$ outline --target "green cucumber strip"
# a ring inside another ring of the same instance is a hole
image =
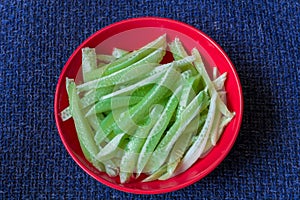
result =
[[[85,116],[95,115],[96,113],[100,113],[112,110],[112,109],[116,109],[121,108],[125,106],[128,106],[136,104],[142,100],[143,98],[144,97],[130,96],[121,96],[117,97],[113,97],[113,101],[112,98],[108,99],[101,100],[91,107],[89,111],[87,112]]]
[[[128,54],[130,52],[119,48],[113,48],[112,55],[113,56],[117,59],[118,59]]]
[[[70,108],[74,122],[78,138],[83,152],[88,161],[90,161],[98,170],[103,171],[105,170],[109,175],[115,175],[116,173],[116,166],[114,166],[110,161],[106,162],[109,164],[110,168],[106,168],[108,167],[102,163],[98,160],[96,158],[97,153],[101,150],[101,147],[97,146],[94,141],[93,138],[93,134],[94,136],[92,129],[87,121],[87,119],[83,117],[83,113],[81,111],[81,107],[79,98],[76,91],[76,86],[74,80],[66,78],[66,83],[67,91],[69,98],[69,100]]]
[[[104,59],[105,61],[103,62],[98,63],[98,68],[87,72],[86,75],[87,79],[89,80],[93,80],[101,78],[101,77],[103,73],[106,69],[105,65],[107,65],[107,63],[119,58],[123,57],[124,56],[130,52],[117,48],[114,48],[112,54],[112,56],[115,58],[111,58],[111,56],[107,55],[104,56],[108,56],[109,59]],[[99,56],[100,55],[95,56],[99,59]],[[104,60],[103,59],[103,58],[101,59],[100,57],[100,60]]]
[[[69,99],[70,109],[74,122],[79,142],[85,157],[98,169],[102,171],[103,171],[103,165],[96,158],[97,153],[99,152],[99,148],[95,143],[93,139],[93,134],[94,136],[92,129],[85,118],[84,118],[82,113],[81,111],[79,98],[76,92],[76,86],[74,80],[66,78],[66,86]]]
[[[169,99],[162,113],[159,117],[159,118],[151,130],[148,137],[147,138],[139,156],[137,163],[137,176],[139,176],[142,172],[152,153],[156,147],[160,140],[169,123],[171,118],[177,107],[179,100],[178,96],[180,95],[182,91],[181,87],[180,87],[176,89],[176,90]]]
[[[157,49],[161,48],[166,49],[166,33],[155,40],[149,43],[143,47],[124,56],[105,66],[106,69],[104,73],[102,74],[105,76],[113,73],[129,66],[140,60],[151,53]]]
[[[59,114],[63,122],[64,121],[65,121],[71,118],[72,118],[72,114],[71,113],[69,105],[68,107],[66,107],[63,111],[59,112],[61,113]],[[83,108],[87,107],[88,106],[85,101],[87,100],[90,95],[93,95],[92,93],[94,92],[92,91],[88,91],[90,92],[85,93],[83,98],[81,99],[80,99],[82,107]]]
[[[181,115],[182,112],[190,102],[195,96],[195,92],[193,90],[193,85],[197,78],[196,76],[192,77],[191,77],[186,80],[183,80],[183,90],[182,94],[180,98],[179,105],[176,114],[176,119],[178,119]],[[186,71],[181,74],[188,72]]]
[[[202,158],[208,154],[209,152],[216,144],[219,139],[219,137],[218,133],[221,120],[222,116],[221,112],[218,110],[217,109],[214,118],[214,122],[212,126],[211,130],[209,134],[207,142],[204,149],[199,158]]]
[[[210,95],[212,96],[216,94],[217,94],[217,92],[206,70],[200,54],[196,48],[195,48],[193,49],[192,50],[192,54],[196,59],[194,62],[196,68],[199,73],[203,78],[208,88]],[[219,106],[221,113],[227,117],[232,118],[235,114],[230,112],[227,107],[224,103],[220,98],[218,94],[217,97],[217,103]]]
[[[106,165],[105,164],[106,169],[106,173],[111,177],[116,177],[118,175],[118,171],[115,169],[111,167],[109,167]]]
[[[141,60],[127,67],[115,72],[111,74],[100,78],[80,85],[76,88],[80,91],[86,91],[92,89],[109,86],[116,85],[118,84],[127,82],[145,74],[146,74],[154,69],[162,59],[165,53],[165,49],[159,48]]]
[[[196,162],[203,152],[207,142],[208,138],[209,135],[214,122],[215,113],[217,108],[217,93],[214,93],[212,97],[211,98],[211,102],[209,108],[208,115],[207,113],[207,118],[203,127],[196,140],[188,150],[179,165],[175,172],[174,171],[173,176],[175,176],[183,172],[189,168]]]
[[[175,121],[175,122],[168,131],[159,144],[151,156],[145,168],[146,173],[147,172],[152,172],[156,171],[159,167],[163,165],[169,154],[174,144],[178,138],[182,133],[189,123],[203,110],[209,105],[209,99],[208,95],[206,91],[201,91],[192,101],[186,108],[182,113],[182,114],[179,119]]]
[[[81,112],[81,108],[79,98],[76,92],[76,86],[73,80],[67,78],[66,81],[67,92],[69,97],[70,108],[76,129],[78,137],[84,146],[91,155],[94,156],[98,153],[99,149],[96,144],[95,144],[93,139],[94,135],[92,130],[86,119],[86,118],[83,117],[83,113]]]
[[[154,63],[150,63],[146,64],[132,65],[128,67],[114,73],[107,76],[102,77],[98,79],[93,80],[77,86],[78,91],[82,92],[83,91],[87,91],[93,89],[117,85],[123,83],[125,83],[138,77],[148,73],[158,66],[158,64]]]
[[[215,146],[219,138],[218,131],[220,130],[218,129],[220,125],[222,115],[220,111],[218,110],[217,110],[214,117],[214,122],[211,129],[210,134],[210,141],[213,146]]]
[[[87,72],[91,71],[97,68],[97,64],[96,53],[94,48],[92,48],[86,47],[82,49],[82,67],[83,81],[86,82],[90,80],[89,77],[86,77]]]
[[[63,122],[64,121],[65,121],[71,118],[72,118],[72,113],[71,115],[70,107],[65,108],[63,111],[59,112],[61,113],[59,114]]]
[[[179,39],[179,38],[176,37],[173,42],[172,42],[168,45],[173,56],[175,60],[179,60],[183,58],[188,57],[188,55]],[[197,70],[195,68],[192,63],[187,63],[184,67],[183,69],[186,70],[190,69],[193,75],[197,74]]]
[[[167,45],[169,46],[171,53],[172,53],[175,60],[178,60],[188,56],[188,55],[181,42],[179,38],[177,36],[172,42]]]

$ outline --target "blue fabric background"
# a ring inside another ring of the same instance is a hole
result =
[[[1,166],[0,199],[145,199],[299,199],[300,191],[299,179],[300,169],[299,162],[300,140],[299,98],[300,84],[300,2],[292,0],[222,1],[195,0],[189,1],[176,0],[156,1],[149,0],[135,1],[64,1],[35,0],[23,1],[0,1],[0,89],[1,93],[0,108],[0,158]],[[78,167],[64,148],[58,134],[54,120],[53,107],[55,89],[58,78],[65,63],[76,47],[94,32],[112,23],[125,19],[140,16],[157,16],[170,18],[187,23],[205,32],[224,48],[235,65],[243,87],[245,106],[243,122],[239,136],[233,149],[221,165],[204,179],[184,189],[167,194],[147,196],[128,194],[106,187],[89,176]]]

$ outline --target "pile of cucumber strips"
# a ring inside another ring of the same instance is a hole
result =
[[[87,47],[82,49],[82,78],[79,82],[69,78],[65,79],[69,102],[69,106],[60,113],[62,120],[65,121],[72,118],[74,122],[79,142],[84,155],[98,170],[105,172],[110,176],[120,176],[120,183],[125,183],[138,178],[142,173],[148,176],[141,181],[166,180],[183,172],[192,166],[198,159],[203,157],[216,145],[225,127],[236,114],[228,110],[226,103],[226,92],[224,86],[227,73],[218,74],[217,68],[213,68],[211,76],[207,72],[199,52],[196,48],[192,49],[189,56],[180,40],[176,38],[168,44],[166,33],[142,47],[130,52],[123,49],[114,48],[111,55],[97,54],[94,48]],[[171,62],[160,64],[168,50],[174,58]]]

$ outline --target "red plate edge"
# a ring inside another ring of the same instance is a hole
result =
[[[140,18],[132,18],[128,19],[112,24],[101,29],[87,38],[84,42],[80,44],[72,54],[66,63],[59,77],[56,89],[54,104],[54,109],[56,124],[62,141],[64,145],[68,152],[78,165],[87,173],[95,179],[104,184],[112,188],[122,191],[137,194],[157,194],[170,192],[181,189],[190,185],[198,181],[203,178],[215,169],[225,158],[234,144],[241,126],[242,121],[243,109],[243,100],[242,89],[238,75],[231,61],[226,54],[222,48],[213,40],[207,35],[201,31],[189,25],[182,22],[176,21],[171,19],[156,17],[142,17]],[[106,31],[113,27],[128,23],[128,22],[135,23],[139,24],[141,22],[145,23],[163,22],[172,24],[174,28],[177,25],[182,26],[186,29],[190,29],[192,32],[196,32],[204,37],[214,45],[223,55],[226,59],[229,64],[232,71],[237,82],[238,89],[241,104],[239,109],[240,113],[237,117],[238,117],[237,122],[236,133],[233,133],[234,137],[228,145],[226,149],[224,149],[225,153],[221,156],[201,174],[186,182],[177,185],[170,188],[151,190],[151,191],[127,188],[116,185],[98,177],[89,171],[80,161],[74,154],[67,144],[62,134],[61,133],[61,129],[58,122],[59,115],[58,106],[59,87],[62,83],[63,79],[63,75],[65,74],[67,69],[66,66],[68,66],[75,55],[85,46],[92,40],[94,36]]]

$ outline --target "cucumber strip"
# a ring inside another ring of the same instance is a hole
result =
[[[186,108],[182,113],[181,117],[177,120],[175,122],[171,127],[157,147],[151,156],[146,166],[145,167],[145,171],[149,173],[149,172],[153,172],[157,170],[159,167],[163,165],[173,146],[176,141],[190,122],[203,110],[209,105],[209,98],[206,90],[204,90],[199,93]]]
[[[121,160],[120,167],[120,182],[123,183],[127,182],[131,176],[135,169],[139,155],[140,152],[149,133],[151,129],[154,125],[158,119],[163,109],[160,105],[154,107],[151,111],[147,125],[138,127],[135,133],[131,138],[126,147],[125,150],[124,154]]]
[[[210,131],[214,122],[214,118],[217,107],[217,97],[219,96],[215,92],[211,98],[211,102],[209,108],[208,115],[207,113],[207,118],[203,127],[201,130],[197,139],[192,145],[186,153],[175,172],[174,171],[173,176],[175,176],[183,172],[189,168],[196,162],[203,152],[207,142],[208,137],[210,133]]]
[[[207,155],[210,151],[216,144],[219,139],[218,131],[219,133],[219,127],[222,115],[221,115],[220,111],[217,110],[215,114],[215,121],[212,126],[211,130],[208,137],[210,139],[208,139],[204,149],[200,156],[200,158],[202,158]]]
[[[96,167],[100,170],[103,171],[102,165],[96,158],[97,153],[99,152],[99,148],[95,143],[93,139],[93,132],[90,126],[87,121],[83,116],[82,112],[81,111],[79,98],[76,92],[76,86],[74,80],[66,78],[66,86],[69,99],[70,107],[70,111],[71,111],[75,126],[80,145],[86,158]]]
[[[175,60],[179,60],[183,58],[188,57],[188,55],[185,49],[179,39],[179,38],[176,37],[172,42],[168,45],[173,56]],[[183,69],[186,70],[190,69],[193,75],[197,74],[197,70],[195,68],[192,63],[186,63],[186,64]]]
[[[210,141],[213,146],[215,146],[219,138],[218,131],[218,130],[220,123],[222,115],[220,111],[218,109],[215,114],[214,121],[213,125],[210,132]]]
[[[192,87],[197,78],[197,77],[194,76],[184,81],[183,86],[183,91],[181,96],[180,99],[179,105],[177,109],[176,115],[176,119],[178,119],[181,115],[183,111],[190,102],[195,96],[195,94]],[[183,74],[188,71],[186,71],[181,74]]]
[[[137,167],[136,171],[138,176],[142,173],[145,166],[155,148],[159,142],[170,121],[171,118],[177,107],[179,100],[178,96],[180,95],[182,91],[181,87],[180,87],[176,89],[176,90],[173,94],[169,99],[162,113],[159,117],[159,118],[151,130],[143,146],[137,162]]]
[[[78,86],[77,89],[80,91],[84,91],[92,89],[97,88],[108,86],[115,85],[129,81],[145,74],[151,71],[156,67],[158,66],[158,64],[162,59],[165,54],[165,49],[161,48],[159,48],[144,58],[129,66],[113,73],[111,74],[92,81],[83,84]]]
[[[63,122],[64,121],[65,121],[71,118],[72,118],[72,113],[71,115],[70,107],[65,108],[63,111],[59,112],[61,113],[59,114]]]
[[[92,129],[85,118],[83,116],[83,112],[82,114],[80,106],[81,107],[79,98],[76,91],[76,86],[74,80],[66,78],[66,83],[67,91],[69,98],[69,100],[70,108],[74,122],[78,138],[83,152],[88,161],[90,161],[97,169],[101,171],[105,171],[110,175],[116,175],[116,166],[114,165],[109,161],[107,162],[111,168],[107,168],[107,166],[100,162],[96,157],[97,153],[101,150],[101,147],[97,146],[93,140],[93,133]]]
[[[97,54],[96,57],[98,61],[106,63],[110,63],[114,61],[116,58],[115,57],[111,55],[101,54]]]
[[[76,93],[76,86],[73,79],[68,79],[67,77],[66,82],[67,91],[69,98],[70,106],[70,110],[72,114],[78,136],[85,147],[91,154],[93,156],[94,156],[98,153],[99,149],[95,143],[94,144],[93,137],[94,135],[92,130],[87,121],[83,116],[82,112],[81,111],[79,98]]]
[[[87,112],[85,116],[95,115],[95,114],[104,112],[109,111],[115,109],[121,108],[125,106],[128,106],[136,104],[142,100],[143,98],[144,97],[130,96],[121,96],[117,97],[113,97],[113,101],[112,98],[108,99],[101,100],[91,107],[89,111]]]
[[[220,128],[221,119],[227,119],[229,123],[229,121],[233,118],[222,117],[222,114],[218,111],[216,111],[215,122],[209,137],[210,137],[210,140],[208,140],[204,150],[200,158],[202,158],[208,154],[211,149],[215,146],[220,137],[222,132],[219,131],[223,131],[223,128]],[[224,73],[218,77],[215,77],[215,79],[213,82],[214,86],[218,92],[219,95],[221,100],[225,103],[226,101],[226,92],[222,90],[224,90],[224,84],[227,77],[227,72]],[[215,68],[215,76],[217,76],[217,69],[215,66],[214,70]],[[227,124],[223,126],[223,127],[227,125]]]
[[[180,59],[188,56],[188,55],[183,46],[179,38],[177,36],[172,42],[167,45],[169,46],[171,53],[172,53],[175,60],[179,60]]]
[[[93,89],[117,85],[123,83],[125,83],[138,77],[148,73],[158,66],[158,64],[156,63],[146,63],[148,64],[143,63],[143,64],[136,65],[132,65],[128,67],[114,73],[85,83],[77,86],[78,91],[82,92],[83,91],[87,91]]]
[[[208,88],[209,92],[211,96],[213,96],[218,93],[217,92],[211,80],[210,79],[208,74],[206,70],[200,54],[196,48],[192,49],[192,54],[196,59],[194,62],[196,68],[199,73],[203,78]],[[217,97],[217,103],[219,106],[221,113],[227,117],[231,118],[236,114],[230,112],[227,107],[224,103],[220,98],[218,94]]]
[[[90,77],[86,77],[87,72],[91,71],[97,68],[97,62],[95,49],[87,47],[82,49],[82,69],[83,81],[86,82],[90,80]]]
[[[114,61],[114,60],[122,57],[129,53],[129,52],[118,48],[114,48],[112,54],[112,56],[115,58],[111,58],[111,56],[107,55],[104,56],[108,56],[109,59],[104,59],[106,61],[98,63],[98,68],[87,72],[86,75],[86,76],[88,79],[89,80],[93,80],[101,78],[101,77],[103,73],[106,69],[106,67],[103,67],[108,63]],[[97,55],[96,57],[101,60],[104,58],[101,59],[101,56]]]
[[[130,52],[119,48],[113,48],[112,55],[113,56],[117,59],[118,59],[128,54]]]
[[[155,40],[149,43],[143,47],[124,56],[105,66],[106,69],[104,73],[102,74],[105,76],[113,73],[129,66],[140,60],[157,49],[163,47],[163,49],[166,49],[166,33]]]

